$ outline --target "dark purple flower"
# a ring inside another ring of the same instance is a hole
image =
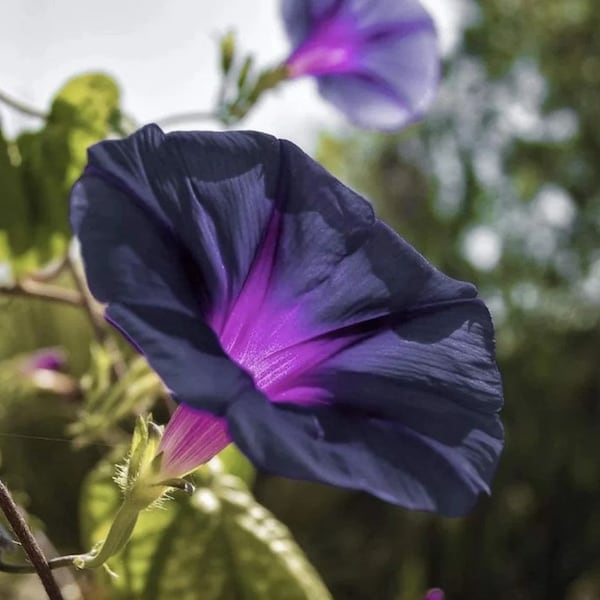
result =
[[[431,18],[418,0],[283,0],[283,19],[294,49],[285,64],[291,77],[311,75],[316,77],[321,95],[336,106],[354,123],[364,127],[385,130],[396,130],[420,118],[432,103],[438,85],[440,64],[436,32]]]
[[[254,132],[164,134],[157,126],[147,126],[125,140],[101,142],[90,149],[88,166],[72,193],[72,224],[81,244],[90,289],[98,300],[107,304],[106,316],[145,356],[181,405],[167,428],[162,444],[165,474],[177,476],[204,462],[232,440],[257,466],[277,474],[363,490],[406,507],[459,515],[467,512],[480,492],[487,492],[504,440],[498,413],[502,403],[501,380],[495,363],[492,322],[474,287],[443,275],[374,215],[369,203],[338,181],[292,143]]]
[[[445,600],[445,596],[444,591],[438,588],[433,588],[435,589],[430,589],[426,594],[424,598],[424,600]]]

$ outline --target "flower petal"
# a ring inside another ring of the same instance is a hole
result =
[[[293,144],[253,133],[179,133],[167,135],[150,126],[126,140],[101,143],[90,150],[90,166],[72,193],[72,222],[80,240],[91,290],[100,301],[108,303],[107,317],[137,345],[180,402],[226,418],[231,436],[260,467],[292,477],[306,478],[364,490],[401,505],[454,515],[465,512],[480,491],[486,491],[502,446],[502,430],[496,414],[503,394],[494,361],[493,332],[489,316],[472,285],[447,278],[376,217],[366,201],[339,182]]]
[[[185,369],[203,364],[186,347],[207,348],[213,362],[224,360],[221,346],[240,363],[251,362],[256,372],[273,373],[276,366],[281,376],[309,369],[355,339],[354,330],[316,342],[297,360],[299,345],[336,331],[430,302],[475,296],[474,287],[450,279],[433,269],[416,251],[374,217],[370,204],[340,183],[293,144],[282,140],[275,155],[272,139],[260,134],[165,134],[150,126],[125,140],[101,143],[90,150],[90,166],[73,193],[73,225],[81,240],[91,289],[99,300],[111,304],[106,314],[155,362],[161,360],[171,376],[167,382],[180,401],[212,411],[192,389],[197,383],[184,385]],[[173,346],[181,335],[181,349],[161,350],[160,330]],[[296,350],[282,367],[282,351],[293,346]],[[211,397],[222,397],[211,385]],[[206,323],[220,336],[220,345]]]
[[[306,0],[302,1],[294,0],[282,0],[282,17],[286,31],[294,47],[300,44],[305,38],[316,21],[334,10],[340,0]]]
[[[388,84],[364,74],[342,76],[332,75],[324,76],[318,79],[318,89],[322,96],[342,112],[356,126],[384,131],[391,131],[410,123],[413,117],[408,103],[404,98],[400,98]]]
[[[231,441],[227,431],[227,424],[225,419],[181,404],[172,415],[162,437],[159,450],[163,455],[161,465],[161,476],[165,479],[182,477],[208,461],[227,446]]]
[[[317,77],[321,95],[336,106],[356,125],[383,130],[394,130],[418,120],[431,104],[438,86],[440,65],[436,31],[431,17],[418,0],[338,0],[329,2],[324,0],[288,0],[283,2],[283,19],[294,48],[287,62],[292,77],[309,74]]]
[[[199,297],[205,314],[215,306],[225,307],[238,296],[271,214],[279,176],[279,140],[270,136],[257,133],[195,133],[180,132],[174,135],[165,135],[156,125],[149,125],[124,140],[107,141],[92,147],[89,152],[88,174],[95,174],[126,193],[130,202],[135,202],[157,226],[194,262],[201,289]]]
[[[81,243],[87,278],[91,291],[98,300],[107,304],[106,317],[143,353],[178,401],[219,413],[225,410],[225,404],[235,398],[258,394],[250,377],[225,355],[215,334],[203,320],[198,290],[186,255],[176,241],[165,235],[145,211],[133,201],[131,197],[98,177],[87,175],[75,185],[72,193],[71,216],[73,227]]]
[[[360,196],[340,182],[292,143],[281,140],[282,183],[281,192],[285,200],[285,210],[271,285],[276,293],[282,296],[286,305],[300,305],[310,321],[310,330],[320,335],[397,313],[409,311],[429,304],[475,297],[477,293],[473,285],[449,278],[436,269],[401,237],[376,218],[371,205]]]
[[[419,0],[342,0],[338,3],[342,6],[337,10],[345,10],[354,16],[360,24],[363,29],[379,28],[383,25],[386,29],[395,24],[418,22],[425,20],[431,20],[429,14]]]
[[[243,403],[232,404],[227,416],[232,438],[255,463],[266,470],[290,477],[305,478],[368,491],[388,501],[415,509],[434,510],[450,516],[465,515],[481,492],[487,493],[503,446],[503,431],[497,414],[502,404],[502,387],[494,356],[493,328],[486,308],[479,299],[466,297],[426,304],[381,323],[381,330],[373,332],[366,328],[364,336],[296,380],[296,386],[306,396],[308,390],[324,401],[310,410],[281,406],[281,412],[258,403],[251,407]],[[287,390],[288,399],[293,400],[296,389]]]
[[[440,65],[437,44],[437,36],[431,19],[413,23],[414,27],[408,27],[399,35],[387,34],[378,41],[366,44],[360,59],[361,72],[365,74],[365,85],[369,77],[372,84],[386,86],[390,93],[396,96],[399,102],[409,108],[412,121],[420,118],[433,101],[438,87],[440,75]],[[370,110],[367,104],[364,110]]]
[[[306,407],[270,403],[254,399],[249,402],[232,403],[227,414],[230,435],[242,451],[258,466],[272,473],[288,477],[316,481],[367,492],[389,502],[413,509],[439,512],[447,516],[462,516],[471,508],[480,492],[488,490],[481,473],[486,462],[495,462],[502,446],[500,425],[470,429],[465,426],[463,439],[438,441],[399,423],[332,406]]]
[[[282,0],[281,6],[283,22],[288,36],[295,47],[301,43],[307,36],[316,23],[339,13],[345,16],[350,16],[359,21],[362,28],[374,28],[384,24],[418,21],[424,18],[430,18],[427,12],[418,0]]]
[[[338,403],[384,417],[397,419],[420,432],[437,437],[452,435],[451,428],[468,427],[482,416],[490,422],[495,421],[495,416],[502,406],[502,383],[495,361],[493,326],[487,309],[479,299],[466,299],[422,306],[417,310],[399,315],[388,327],[342,350],[311,374],[311,384],[328,390],[330,397],[336,398]]]

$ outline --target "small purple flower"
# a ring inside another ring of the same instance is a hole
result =
[[[435,589],[430,589],[426,594],[424,598],[424,600],[445,600],[445,596],[444,591],[438,588],[433,588]]]
[[[65,352],[59,348],[44,348],[29,355],[23,365],[22,369],[24,373],[30,375],[40,370],[59,371],[65,368],[66,362]]]
[[[285,64],[291,77],[309,75],[316,76],[321,95],[336,106],[354,123],[363,127],[385,130],[396,130],[420,118],[433,102],[439,79],[440,61],[435,27],[430,16],[418,0],[283,0],[283,19],[294,49]]]
[[[125,140],[103,142],[90,148],[88,166],[72,193],[71,221],[81,244],[89,285],[96,298],[107,305],[106,316],[147,358],[181,406],[167,426],[162,443],[164,475],[176,477],[202,464],[232,440],[258,467],[280,475],[358,489],[403,506],[453,515],[465,514],[481,491],[487,493],[504,440],[498,413],[502,403],[501,381],[494,359],[493,329],[489,313],[472,285],[445,277],[373,214],[370,204],[338,181],[292,143],[254,132],[164,134],[157,126],[147,126]]]

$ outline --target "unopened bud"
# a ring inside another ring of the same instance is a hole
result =
[[[228,74],[232,66],[235,54],[235,35],[233,31],[229,31],[220,39],[221,61],[221,69],[224,75]]]

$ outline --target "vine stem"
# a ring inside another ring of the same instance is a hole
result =
[[[216,112],[200,111],[197,112],[191,111],[166,116],[152,121],[160,127],[169,127],[181,123],[192,121],[214,121],[218,122],[220,120],[219,116]]]
[[[59,259],[45,266],[42,270],[28,274],[28,279],[39,282],[48,282],[57,278],[67,266],[67,254]]]
[[[127,367],[116,344],[107,334],[104,324],[103,318],[95,310],[93,298],[88,288],[84,272],[80,268],[76,261],[68,255],[67,260],[67,265],[82,301],[81,305],[84,309],[93,330],[94,336],[99,343],[107,347],[113,359],[112,373],[115,381],[123,377],[127,371]]]
[[[17,564],[7,563],[1,560],[0,561],[0,571],[13,574],[32,574],[37,572],[34,566],[27,564]],[[61,568],[74,566],[73,561],[81,556],[79,555],[65,555],[47,561],[48,568],[51,570]]]
[[[1,102],[19,112],[26,115],[43,119],[47,117],[46,113],[40,110],[33,107],[27,105],[9,96],[5,92],[0,91],[0,102]]]
[[[47,562],[37,542],[28,527],[24,519],[20,513],[8,489],[0,479],[0,505],[10,525],[21,544],[30,561],[35,569],[50,600],[65,600]]]
[[[53,285],[49,285],[34,279],[23,279],[10,286],[0,286],[0,294],[34,298],[81,307],[84,306],[84,299],[79,292]]]
[[[105,333],[102,322],[94,308],[92,299],[86,283],[84,274],[79,270],[78,266],[72,258],[68,255],[67,260],[67,266],[69,269],[81,300],[81,305],[84,309],[87,315],[95,336],[99,343],[105,342]]]

